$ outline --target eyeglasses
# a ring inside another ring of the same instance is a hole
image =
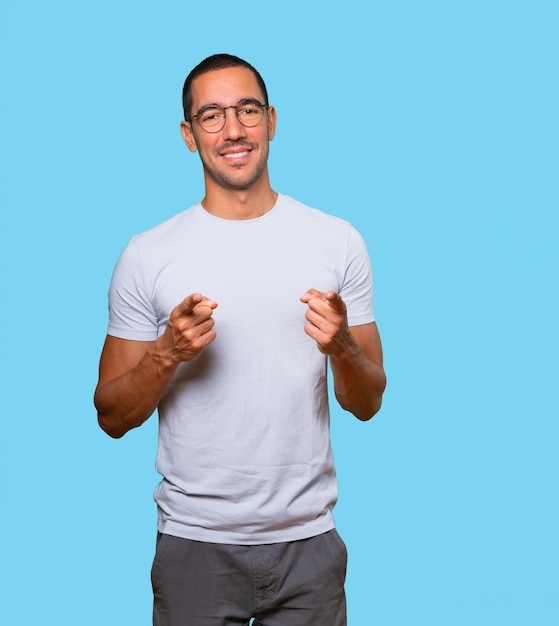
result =
[[[191,122],[195,119],[203,130],[209,133],[215,133],[221,131],[225,125],[227,109],[235,109],[236,117],[243,126],[248,127],[253,127],[259,124],[263,117],[264,111],[268,108],[266,104],[263,104],[255,100],[243,100],[236,105],[221,107],[214,105],[203,108],[196,114],[185,120]]]

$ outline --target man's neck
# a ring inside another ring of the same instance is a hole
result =
[[[206,186],[206,194],[201,203],[205,210],[217,217],[233,220],[243,220],[254,219],[263,215],[272,209],[276,202],[278,194],[267,184],[252,187],[248,189],[233,190],[214,186]]]

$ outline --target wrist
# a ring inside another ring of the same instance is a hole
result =
[[[349,363],[354,361],[362,356],[362,353],[359,345],[349,332],[348,336],[338,349],[330,354],[331,359],[337,360],[341,363]]]
[[[162,337],[159,337],[151,348],[146,351],[146,356],[156,365],[158,373],[162,376],[175,374],[174,373],[180,362],[180,359],[176,356],[176,351],[167,348],[164,344]]]

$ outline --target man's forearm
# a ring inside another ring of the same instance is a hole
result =
[[[176,371],[177,365],[163,359],[154,346],[147,350],[135,367],[118,377],[99,386],[95,393],[95,403],[98,413],[98,418],[101,428],[111,436],[117,438],[123,436],[127,431],[143,424],[154,412],[168,384]]]
[[[330,362],[334,380],[334,389],[337,400],[344,409],[349,411],[362,421],[366,421],[373,417],[381,408],[382,397],[386,384],[386,377],[382,366],[366,358],[356,344],[352,349],[338,356],[330,356]]]

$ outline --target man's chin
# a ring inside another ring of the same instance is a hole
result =
[[[243,166],[239,166],[234,168],[238,175],[236,176],[229,176],[216,171],[206,170],[207,174],[213,181],[217,185],[225,189],[232,190],[247,190],[254,186],[259,181],[263,174],[263,171],[256,172],[251,175],[247,172],[243,172],[244,168]]]

